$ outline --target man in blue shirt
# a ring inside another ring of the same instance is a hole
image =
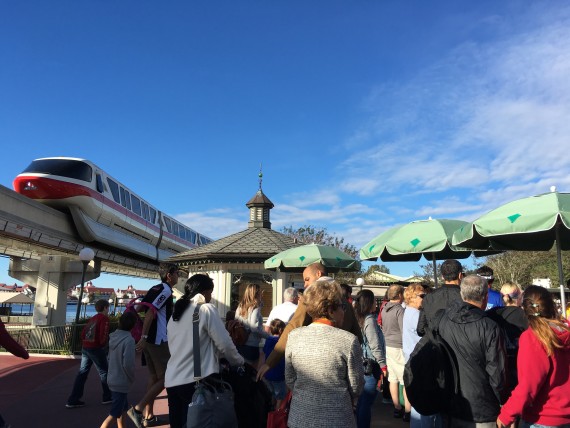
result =
[[[494,307],[500,307],[505,306],[501,296],[500,292],[493,289],[492,285],[494,281],[494,273],[493,269],[485,265],[484,265],[477,269],[476,274],[486,280],[489,288],[488,295],[488,301],[486,307],[486,311]]]

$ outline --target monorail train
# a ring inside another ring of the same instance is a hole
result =
[[[97,242],[155,260],[161,261],[174,254],[211,242],[210,238],[200,234],[176,221],[154,207],[88,160],[64,157],[36,159],[20,174],[14,179],[13,186],[15,191],[59,210],[70,212],[80,237],[87,242]]]

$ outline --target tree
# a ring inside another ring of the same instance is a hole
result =
[[[524,287],[532,284],[533,279],[538,278],[549,278],[553,287],[558,286],[559,282],[556,254],[556,252],[553,248],[552,250],[539,252],[531,251],[510,251],[488,257],[485,264],[493,269],[496,280],[500,285],[506,282],[516,282],[520,284]],[[562,256],[563,271],[566,279],[570,268],[570,254],[566,251]]]
[[[390,274],[390,269],[385,265],[381,264],[377,264],[375,265],[371,265],[368,269],[364,275],[366,276],[374,272],[378,272]]]
[[[323,245],[334,246],[357,260],[359,253],[357,249],[354,245],[345,242],[344,238],[329,233],[326,228],[320,228],[310,225],[306,225],[296,229],[291,226],[283,227],[281,230],[282,233],[295,239],[301,243],[308,244],[313,243]]]

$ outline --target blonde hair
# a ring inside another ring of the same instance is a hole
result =
[[[518,306],[517,302],[519,298],[522,294],[522,290],[519,284],[512,282],[507,282],[502,285],[500,292],[503,300],[506,306]]]
[[[409,305],[411,301],[416,294],[420,294],[424,292],[424,288],[421,284],[417,283],[414,283],[405,288],[404,293],[404,300],[407,305]]]
[[[238,307],[238,314],[243,317],[247,317],[249,311],[254,309],[259,306],[259,302],[260,286],[257,284],[248,284],[245,290],[241,301]]]
[[[335,281],[318,281],[308,286],[303,294],[303,302],[306,306],[306,311],[313,319],[324,318],[330,319],[329,309],[335,310],[342,301],[342,292],[339,284]]]

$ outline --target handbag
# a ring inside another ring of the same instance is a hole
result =
[[[206,379],[201,379],[201,361],[199,331],[199,310],[201,305],[198,304],[193,314],[193,339],[194,361],[194,376],[196,380],[196,389],[192,397],[192,400],[188,407],[186,428],[234,428],[238,426],[234,405],[234,400],[233,391],[231,387],[228,383],[214,377],[209,377]]]
[[[267,428],[287,428],[288,417],[291,403],[292,395],[291,391],[289,391],[282,402],[279,408],[275,410],[268,413],[267,422]]]
[[[375,359],[371,358],[364,358],[363,360],[363,364],[364,374],[367,375],[373,375],[376,380],[379,380],[381,376],[381,369],[379,364]]]

